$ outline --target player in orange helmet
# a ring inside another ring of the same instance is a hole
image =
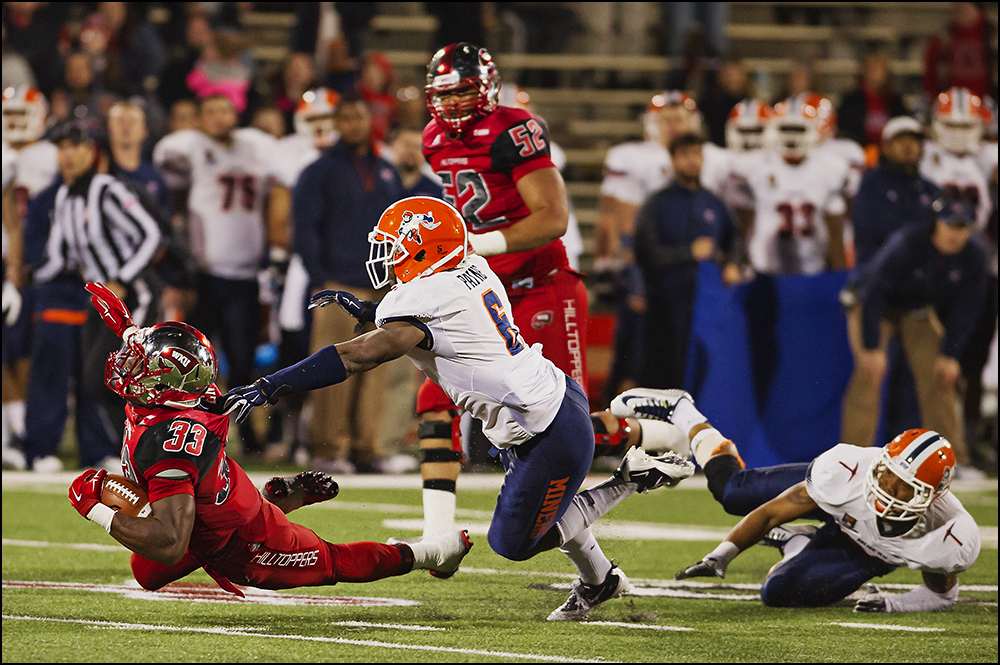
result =
[[[680,390],[637,389],[625,393],[612,404],[612,413],[670,421],[689,434],[692,455],[704,470],[710,491],[728,513],[745,516],[715,550],[693,565],[678,572],[676,578],[723,577],[735,556],[758,542],[779,548],[784,558],[771,568],[760,592],[765,606],[818,607],[838,602],[871,580],[902,566],[921,571],[924,585],[902,595],[885,595],[871,584],[866,595],[854,605],[857,612],[935,611],[947,608],[958,599],[958,575],[974,564],[981,548],[978,525],[949,489],[957,465],[951,444],[937,432],[920,428],[903,432],[882,448],[838,444],[810,462],[746,470],[732,441],[726,439],[695,406],[690,394]],[[822,520],[823,526],[786,524],[800,518]]]

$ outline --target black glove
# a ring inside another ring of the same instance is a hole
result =
[[[854,608],[853,612],[887,612],[888,610],[885,596],[876,584],[868,584],[866,590],[866,594],[863,599],[858,600]]]
[[[335,302],[350,315],[355,318],[358,322],[354,329],[355,334],[359,332],[369,323],[374,323],[378,304],[371,301],[361,300],[349,292],[341,290],[331,290],[327,289],[314,294],[310,299],[308,309],[313,309],[317,307],[322,307]]]
[[[724,578],[727,566],[716,560],[707,557],[702,560],[680,571],[675,574],[675,580],[681,580],[696,577],[715,577]]]
[[[249,385],[238,387],[231,390],[223,396],[224,404],[224,413],[229,414],[235,411],[237,423],[242,423],[248,418],[252,408],[266,404],[276,404],[278,397],[276,389],[268,379],[264,377]]]

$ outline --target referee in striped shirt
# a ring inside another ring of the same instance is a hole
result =
[[[68,413],[67,396],[75,378],[76,425],[81,465],[120,469],[119,456],[125,404],[103,384],[106,356],[118,348],[121,342],[105,327],[90,305],[84,282],[102,281],[128,305],[138,326],[150,325],[157,317],[157,288],[152,265],[162,252],[164,240],[159,222],[136,194],[117,178],[97,171],[97,149],[86,125],[72,121],[57,128],[52,138],[58,149],[58,165],[64,181],[55,198],[45,256],[32,275],[39,295],[33,318],[35,325],[26,411],[25,455],[35,471],[55,471],[62,467],[54,452],[62,438]]]

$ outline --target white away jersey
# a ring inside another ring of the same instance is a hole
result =
[[[321,153],[314,145],[312,137],[296,134],[292,134],[277,141],[277,152],[275,156],[276,165],[274,171],[276,181],[282,185],[290,189],[294,188],[302,171],[319,157]]]
[[[512,310],[502,283],[482,256],[472,255],[455,268],[395,286],[378,305],[376,323],[380,327],[391,321],[407,320],[425,332],[426,341],[406,354],[416,367],[442,388],[456,405],[482,421],[485,434],[497,448],[506,448],[520,444],[548,428],[561,406],[566,388],[566,376],[538,351],[525,343],[512,318]]]
[[[232,144],[228,147],[197,130],[182,130],[168,135],[159,141],[154,150],[154,163],[163,173],[170,189],[190,189],[188,200],[188,222],[190,247],[203,270],[215,276],[233,279],[256,279],[265,251],[264,201],[276,166],[277,140],[257,129],[246,128],[233,131]]]
[[[977,559],[980,549],[979,529],[971,516],[950,491],[935,500],[913,528],[901,537],[883,537],[879,533],[874,512],[866,504],[865,479],[870,465],[882,452],[880,448],[863,448],[847,444],[839,444],[815,459],[810,467],[806,482],[809,495],[823,511],[832,516],[843,531],[869,554],[891,564],[931,573],[956,574],[968,569]]]
[[[862,176],[866,166],[866,155],[863,147],[855,141],[844,138],[832,138],[820,143],[815,150],[833,155],[846,162],[849,167],[848,175],[844,185],[844,189],[842,193],[846,198],[851,199],[857,194]]]
[[[925,141],[923,154],[919,167],[920,174],[941,188],[945,194],[953,196],[961,195],[976,206],[976,229],[981,232],[987,225],[992,209],[992,201],[986,179],[981,169],[976,155],[957,156],[946,151],[934,142]]]
[[[52,184],[58,174],[57,149],[55,145],[48,141],[37,141],[17,151],[14,181],[19,205],[24,206],[43,190]],[[22,218],[26,211],[22,206]]]
[[[16,161],[17,153],[10,146],[5,139],[0,146],[2,149],[2,188],[4,191],[13,179],[16,172]]]
[[[752,197],[754,220],[747,239],[748,253],[752,267],[759,273],[778,274],[818,274],[826,269],[829,238],[824,216],[844,214],[846,206],[842,196],[849,169],[847,162],[830,154],[813,152],[798,165],[790,165],[778,154],[770,150],[758,150],[733,161],[733,176],[745,183],[747,193]]]
[[[980,150],[977,157],[978,164],[988,184],[992,182],[997,177],[998,163],[998,143],[995,141],[983,141],[980,145]]]
[[[602,194],[636,206],[641,206],[650,195],[666,186],[673,176],[673,169],[670,156],[666,148],[656,141],[623,143],[610,149],[606,155],[604,175],[600,190]],[[707,141],[703,146],[703,164],[701,176],[701,185],[718,196],[722,196],[723,186],[731,170],[730,152]]]

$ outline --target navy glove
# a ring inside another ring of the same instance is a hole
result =
[[[867,584],[866,593],[864,597],[857,601],[853,611],[856,612],[866,612],[870,613],[877,612],[887,612],[888,610],[885,596],[876,584]]]
[[[308,309],[313,309],[317,307],[322,307],[335,302],[350,315],[355,318],[358,322],[354,329],[355,334],[359,332],[369,323],[374,323],[376,315],[376,310],[378,303],[360,299],[347,291],[326,289],[314,294],[310,299]]]
[[[242,423],[247,420],[252,408],[266,404],[275,404],[279,396],[275,387],[268,378],[264,377],[249,385],[237,387],[229,391],[223,396],[224,404],[224,414],[235,412],[237,423]]]

